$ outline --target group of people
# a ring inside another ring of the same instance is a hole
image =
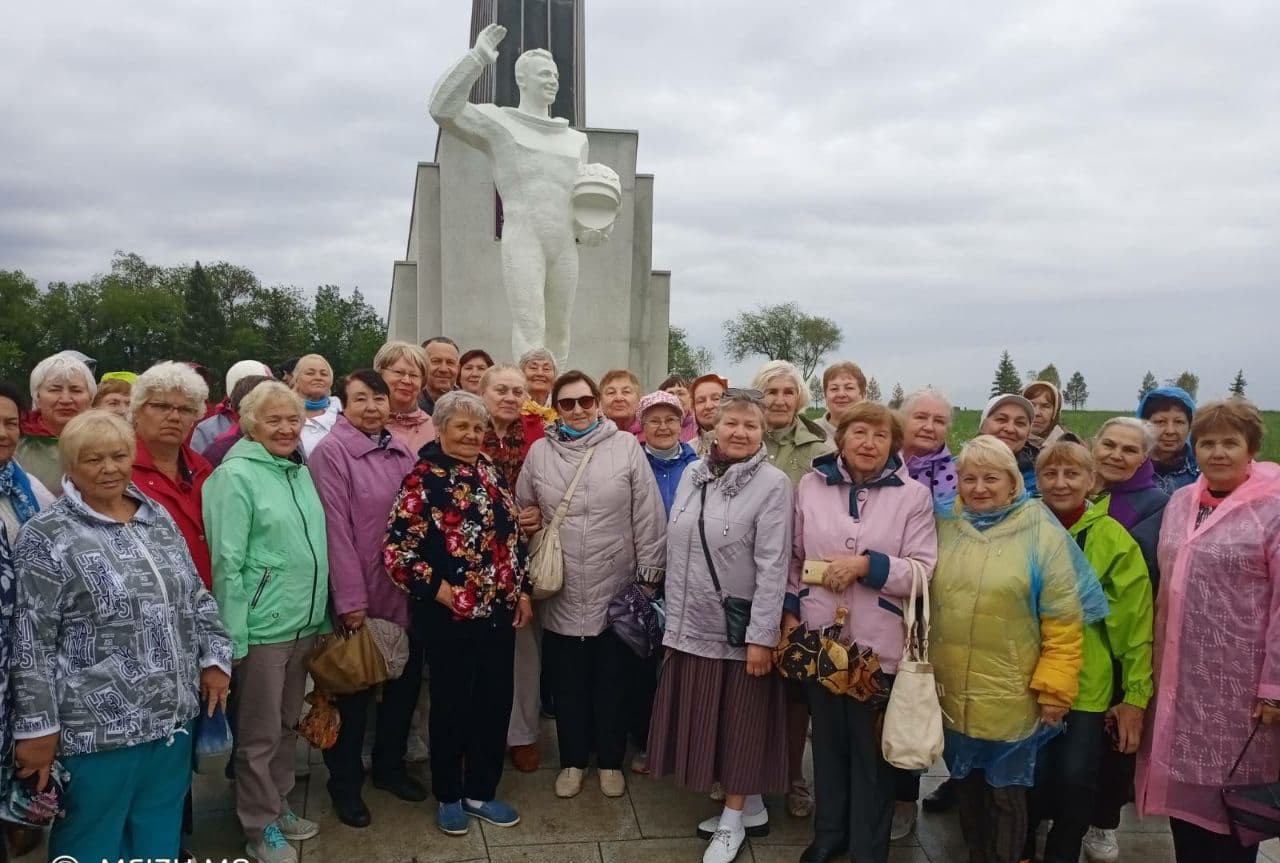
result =
[[[1221,788],[1277,780],[1280,763],[1280,636],[1280,466],[1256,461],[1265,428],[1257,408],[1241,398],[1197,406],[1185,391],[1161,387],[1085,441],[1061,424],[1062,397],[1050,381],[991,399],[978,435],[953,454],[947,442],[954,409],[939,390],[918,390],[896,410],[865,400],[866,377],[854,362],[835,362],[822,376],[825,413],[809,416],[810,388],[792,363],[769,361],[743,389],[716,375],[668,378],[649,394],[631,371],[560,371],[549,351],[534,349],[512,366],[438,336],[421,346],[393,341],[340,379],[321,355],[297,358],[278,371],[248,359],[226,371],[224,399],[209,405],[208,370],[176,361],[99,381],[84,356],[65,351],[37,364],[27,389],[0,383],[0,746],[4,784],[61,785],[65,811],[49,832],[49,858],[174,858],[191,828],[190,780],[199,725],[225,711],[236,740],[229,771],[249,856],[263,863],[291,863],[320,826],[291,810],[295,742],[311,658],[320,640],[383,620],[404,631],[410,648],[403,672],[380,688],[337,697],[340,731],[324,755],[336,817],[355,829],[373,822],[362,795],[366,735],[372,784],[410,802],[436,797],[436,825],[447,835],[467,834],[473,819],[514,827],[521,815],[496,793],[505,764],[537,770],[540,716],[554,715],[560,762],[552,790],[561,799],[581,794],[593,764],[600,794],[625,795],[628,774],[663,777],[724,802],[722,813],[690,828],[708,840],[704,863],[731,863],[747,837],[768,834],[766,795],[782,794],[790,816],[814,816],[814,837],[800,861],[887,861],[890,841],[914,829],[921,777],[886,761],[880,739],[903,643],[909,598],[929,583],[929,651],[939,685],[949,780],[925,799],[925,809],[957,808],[970,863],[1015,863],[1036,858],[1038,827],[1050,821],[1043,861],[1115,861],[1120,807],[1170,817],[1178,863],[1255,860],[1257,850],[1232,836]],[[864,676],[858,686],[834,687],[818,673],[781,673],[783,647],[811,631],[842,643]],[[429,790],[404,765],[424,678],[428,689]],[[96,401],[108,386],[125,406]],[[812,784],[802,766],[812,745]]]

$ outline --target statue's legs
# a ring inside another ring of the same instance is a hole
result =
[[[578,250],[571,235],[564,239],[549,245],[545,295],[546,321],[546,347],[554,356],[560,369],[566,369],[570,347],[570,331],[578,278],[579,262]]]
[[[503,227],[503,236],[500,244],[503,264],[503,281],[512,318],[512,357],[516,360],[531,348],[546,347],[546,315],[544,289],[547,268],[543,246],[532,227],[522,220],[508,220]]]

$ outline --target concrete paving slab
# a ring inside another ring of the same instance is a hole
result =
[[[680,861],[695,863],[701,860],[707,844],[705,840],[694,838],[663,838],[659,839],[648,839],[626,842],[604,842],[600,844],[603,863],[664,863]],[[745,843],[734,863],[757,863],[749,843]],[[798,855],[790,862],[795,863]]]
[[[606,839],[640,839],[641,834],[629,797],[606,798],[599,791],[597,776],[593,768],[586,776],[581,794],[568,800],[555,797],[553,789],[555,772],[543,769],[527,775],[506,770],[498,790],[498,797],[516,807],[523,821],[515,827],[507,829],[486,827],[485,835],[491,847],[565,843],[596,842]]]
[[[500,847],[491,848],[489,859],[492,863],[602,863],[599,845],[594,842],[584,843]],[[486,824],[486,830],[491,829]]]

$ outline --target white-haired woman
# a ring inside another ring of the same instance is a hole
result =
[[[787,474],[794,487],[809,470],[817,457],[836,451],[834,444],[818,424],[802,414],[813,397],[799,369],[790,362],[779,360],[765,363],[755,375],[752,387],[763,394],[766,425],[764,440],[770,462]],[[809,721],[807,696],[801,686],[794,684],[787,686],[790,699],[788,713],[787,748],[791,787],[787,794],[787,809],[794,817],[806,817],[814,812],[812,792],[803,772],[803,757]]]
[[[184,797],[190,785],[193,722],[198,711],[226,704],[232,654],[214,599],[199,580],[182,535],[166,512],[131,483],[135,436],[125,420],[99,409],[74,418],[60,429],[59,452],[65,479],[62,498],[25,524],[16,547],[17,590],[13,662],[15,763],[19,777],[35,776],[38,787],[46,785],[56,756],[70,775],[66,817],[55,821],[49,840],[48,859],[168,859],[178,847]]]
[[[309,354],[299,358],[292,375],[291,385],[304,401],[305,419],[300,439],[304,454],[309,455],[317,444],[331,431],[341,414],[342,408],[340,400],[330,394],[334,379],[332,367],[324,357],[318,354]]]
[[[437,432],[431,416],[418,403],[427,374],[428,363],[425,353],[418,345],[402,341],[392,341],[383,345],[375,355],[373,367],[383,378],[390,390],[390,414],[385,427],[403,443],[415,457],[422,447],[436,438]]]
[[[235,777],[237,814],[248,839],[248,854],[263,863],[296,863],[297,855],[287,840],[304,840],[316,835],[319,826],[295,815],[286,799],[294,784],[294,726],[301,710],[308,657],[318,634],[328,631],[328,564],[325,513],[308,469],[296,453],[306,413],[301,397],[282,383],[268,382],[255,387],[240,405],[240,426],[246,436],[234,445],[205,485],[203,507],[211,549],[214,590],[222,617],[232,641],[237,670]]]
[[[558,370],[556,360],[549,350],[542,348],[534,348],[520,357],[518,365],[525,377],[528,398],[522,409],[524,413],[540,416],[544,422],[554,422],[556,418],[555,406],[550,403],[551,390],[556,379]]]
[[[908,395],[900,408],[904,432],[902,450],[908,471],[912,478],[930,490],[936,506],[948,508],[953,504],[957,493],[956,466],[947,441],[952,419],[952,406],[944,394],[934,388],[923,388]]]
[[[72,418],[90,409],[97,387],[93,374],[84,362],[65,351],[45,358],[30,372],[29,385],[33,408],[21,423],[22,438],[15,456],[22,468],[56,495],[62,494],[62,469],[58,451],[58,440],[62,430]]]

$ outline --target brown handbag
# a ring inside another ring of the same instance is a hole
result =
[[[408,653],[408,639],[403,629],[388,621],[377,619],[367,619],[364,626],[352,633],[324,635],[319,638],[308,662],[308,668],[315,682],[316,689],[330,695],[348,695],[371,688],[399,676],[406,664]]]

